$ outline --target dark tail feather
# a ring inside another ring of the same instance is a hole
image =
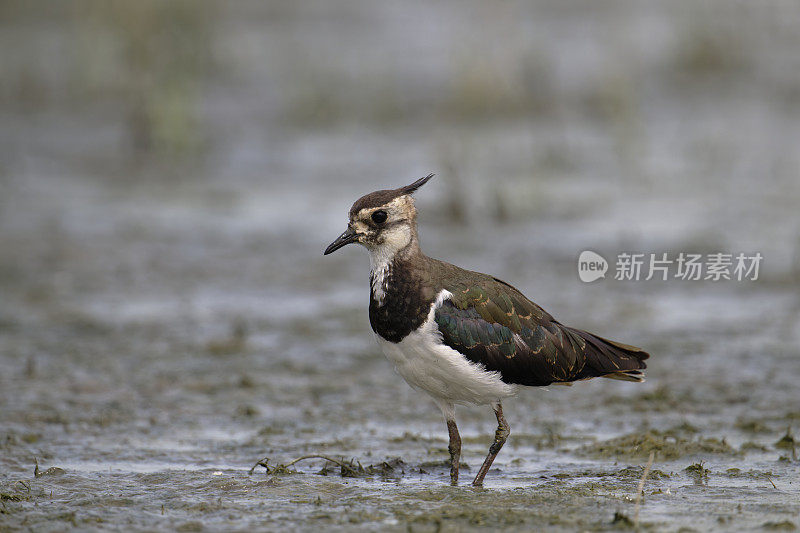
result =
[[[617,372],[609,374],[605,374],[600,377],[614,379],[623,381],[640,382],[645,382],[645,372],[641,370],[631,370],[629,371]]]
[[[637,347],[609,340],[584,331],[567,327],[565,329],[585,341],[585,366],[575,379],[586,379],[594,377],[603,377],[622,380],[639,382],[644,381],[645,375],[643,371],[646,367],[645,360],[650,357],[648,353]]]

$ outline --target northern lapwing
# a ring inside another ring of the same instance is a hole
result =
[[[487,456],[473,482],[473,486],[482,486],[484,478],[510,433],[510,428],[503,415],[501,401],[514,395],[520,386],[543,386],[601,377],[640,382],[644,380],[646,352],[636,347],[612,341],[584,331],[563,325],[510,284],[489,275],[471,271],[426,256],[420,249],[417,228],[417,213],[412,194],[432,178],[432,174],[403,187],[373,192],[358,199],[350,209],[348,228],[324,251],[325,256],[350,243],[359,243],[368,249],[371,261],[369,319],[379,345],[398,373],[414,388],[428,393],[441,410],[447,423],[451,461],[450,479],[455,486],[458,480],[461,443],[455,417],[455,404],[492,405],[498,426]]]

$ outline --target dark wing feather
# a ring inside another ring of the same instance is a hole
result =
[[[514,288],[502,281],[487,277],[467,279],[461,284],[446,288],[453,295],[435,310],[435,319],[445,344],[465,355],[469,360],[483,365],[487,370],[500,372],[504,382],[526,385],[547,385],[554,382],[568,382],[602,376],[641,382],[648,354],[639,348],[611,341],[584,331],[564,326]]]

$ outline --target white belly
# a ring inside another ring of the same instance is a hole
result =
[[[501,379],[499,372],[486,371],[483,366],[470,361],[458,352],[442,343],[442,339],[434,319],[434,310],[449,294],[444,291],[433,305],[426,321],[421,327],[407,336],[399,343],[393,343],[376,336],[378,342],[389,361],[394,364],[396,370],[413,388],[425,391],[436,399],[453,403],[492,404],[515,394],[518,386],[504,383]]]

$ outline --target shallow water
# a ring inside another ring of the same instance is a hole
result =
[[[28,35],[35,57],[2,66],[20,82],[19,95],[3,84],[0,251],[0,530],[181,529],[477,530],[606,530],[635,522],[637,488],[651,449],[655,457],[638,512],[640,527],[659,531],[800,528],[799,464],[791,435],[800,420],[800,242],[797,80],[790,76],[799,12],[729,7],[723,20],[650,2],[628,10],[622,3],[587,11],[544,2],[533,8],[511,2],[499,13],[464,12],[450,4],[409,6],[406,13],[350,1],[338,16],[322,3],[293,8],[197,3],[215,14],[208,20],[179,13],[189,34],[210,35],[212,68],[184,72],[199,84],[200,141],[180,113],[154,125],[150,148],[130,147],[131,128],[117,108],[137,99],[110,85],[116,65],[79,36],[115,42],[117,19],[50,16],[11,8],[0,32],[4,43]],[[320,252],[343,229],[350,202],[369,190],[399,185],[434,170],[439,176],[418,193],[422,243],[428,254],[508,280],[563,322],[650,350],[646,384],[596,380],[567,387],[525,390],[503,406],[513,432],[481,491],[467,487],[495,431],[491,409],[471,407],[457,411],[464,444],[462,486],[448,486],[446,427],[432,402],[408,387],[379,353],[366,319],[368,262],[364,251],[350,246],[327,258]],[[587,248],[610,258],[621,252],[761,252],[765,258],[758,281],[578,281],[576,256]],[[519,101],[513,89],[518,64],[531,64],[533,80],[546,79],[541,100]],[[58,68],[80,41],[90,65],[68,90]],[[326,455],[375,473],[350,478],[318,457],[271,470],[308,454]],[[476,26],[489,42],[514,28],[516,41],[493,54],[468,38]],[[485,77],[505,79],[508,93],[483,110]],[[695,31],[729,45],[714,55],[692,39]],[[471,49],[488,71],[462,73]],[[743,19],[760,27],[726,40]],[[409,43],[407,19],[422,25]],[[617,73],[606,79],[598,64]]]

